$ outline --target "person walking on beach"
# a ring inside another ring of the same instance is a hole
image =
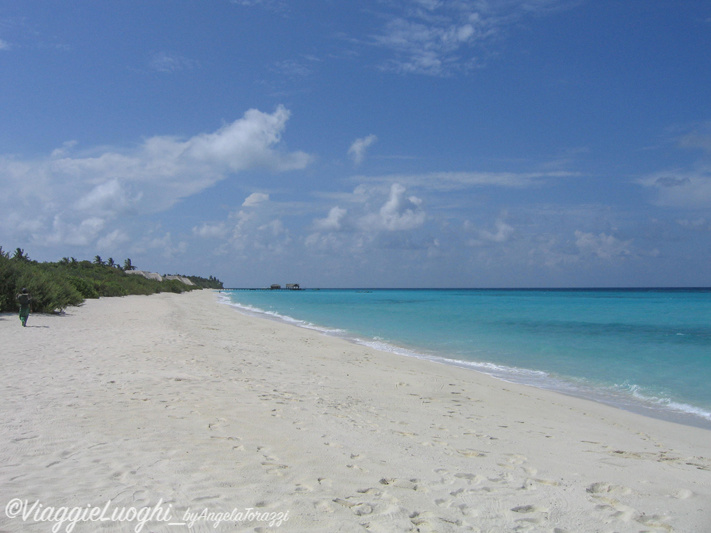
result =
[[[23,288],[20,294],[16,295],[20,305],[19,316],[23,327],[26,327],[26,323],[30,312],[30,306],[31,298],[26,288]]]

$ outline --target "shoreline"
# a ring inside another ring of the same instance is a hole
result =
[[[455,367],[480,373],[507,383],[527,386],[567,396],[586,400],[647,417],[704,429],[711,431],[711,419],[696,412],[706,412],[691,404],[679,404],[680,408],[671,407],[647,397],[637,397],[633,394],[627,394],[602,386],[597,387],[587,383],[573,385],[574,378],[555,377],[544,371],[502,366],[494,363],[460,360],[391,343],[380,342],[370,338],[361,338],[350,332],[309,323],[303,320],[231,301],[227,294],[236,289],[224,289],[218,291],[221,303],[231,307],[240,313],[314,331],[373,349]],[[522,373],[528,377],[523,378],[516,375]],[[513,291],[534,289],[510,289]]]
[[[476,372],[380,351],[306,329],[242,314],[219,302],[216,291],[197,291],[181,295],[166,294],[93,300],[60,316],[32,315],[25,329],[14,315],[0,317],[0,332],[5,340],[1,386],[3,403],[0,494],[56,506],[102,506],[108,499],[116,506],[170,505],[175,517],[197,509],[228,512],[249,507],[264,513],[290,512],[280,528],[289,531],[512,531],[696,531],[701,531],[711,520],[711,447],[708,430],[654,419],[575,397],[507,382]],[[235,514],[229,524],[195,524],[199,531],[271,530],[264,522],[240,522]],[[3,501],[0,531],[24,531],[27,524],[9,516]],[[136,523],[106,523],[106,531],[133,531]],[[150,531],[188,531],[155,522]],[[50,531],[50,524],[35,524],[34,531]],[[80,523],[74,531],[93,530]]]

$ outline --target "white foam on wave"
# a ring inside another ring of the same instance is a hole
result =
[[[626,392],[636,399],[643,403],[662,410],[673,411],[685,415],[689,415],[696,416],[711,422],[711,412],[702,408],[682,402],[677,401],[667,397],[654,395],[643,391],[642,387],[626,382],[615,386],[616,389]]]
[[[226,293],[219,293],[219,298],[220,302],[230,306],[248,315],[264,317],[268,318],[300,327],[317,331],[328,334],[341,335],[345,331],[335,328],[330,328],[319,326],[315,324],[273,311],[266,310],[253,306],[233,301]]]
[[[711,412],[692,405],[642,393],[639,386],[627,383],[611,386],[595,385],[583,378],[561,377],[554,376],[544,371],[508,366],[489,362],[455,359],[406,348],[386,341],[378,337],[367,339],[360,338],[345,330],[320,326],[282,314],[235,302],[228,295],[221,293],[221,301],[247,314],[264,317],[338,337],[376,350],[455,366],[480,372],[506,382],[525,385],[595,401],[619,408],[657,418],[685,423],[711,429]]]

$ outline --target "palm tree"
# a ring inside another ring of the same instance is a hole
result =
[[[112,267],[116,266],[115,265],[115,263],[112,257],[111,257],[106,261],[107,266]]]
[[[29,258],[27,254],[25,253],[23,249],[18,247],[15,251],[14,256],[13,254],[13,259],[18,260],[26,261],[30,259]]]
[[[99,255],[96,255],[94,259],[93,263],[97,265],[103,265],[104,263],[102,259]]]
[[[135,266],[133,266],[130,258],[127,258],[124,262],[123,270],[126,271],[135,270]]]

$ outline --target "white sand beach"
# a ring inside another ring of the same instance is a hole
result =
[[[579,399],[500,381],[476,372],[378,351],[305,329],[243,314],[218,302],[216,293],[205,290],[182,295],[169,294],[91,300],[61,316],[32,314],[25,329],[15,315],[0,315],[1,359],[0,532],[100,531],[201,532],[211,531],[424,532],[711,532],[711,431],[648,418]]]

